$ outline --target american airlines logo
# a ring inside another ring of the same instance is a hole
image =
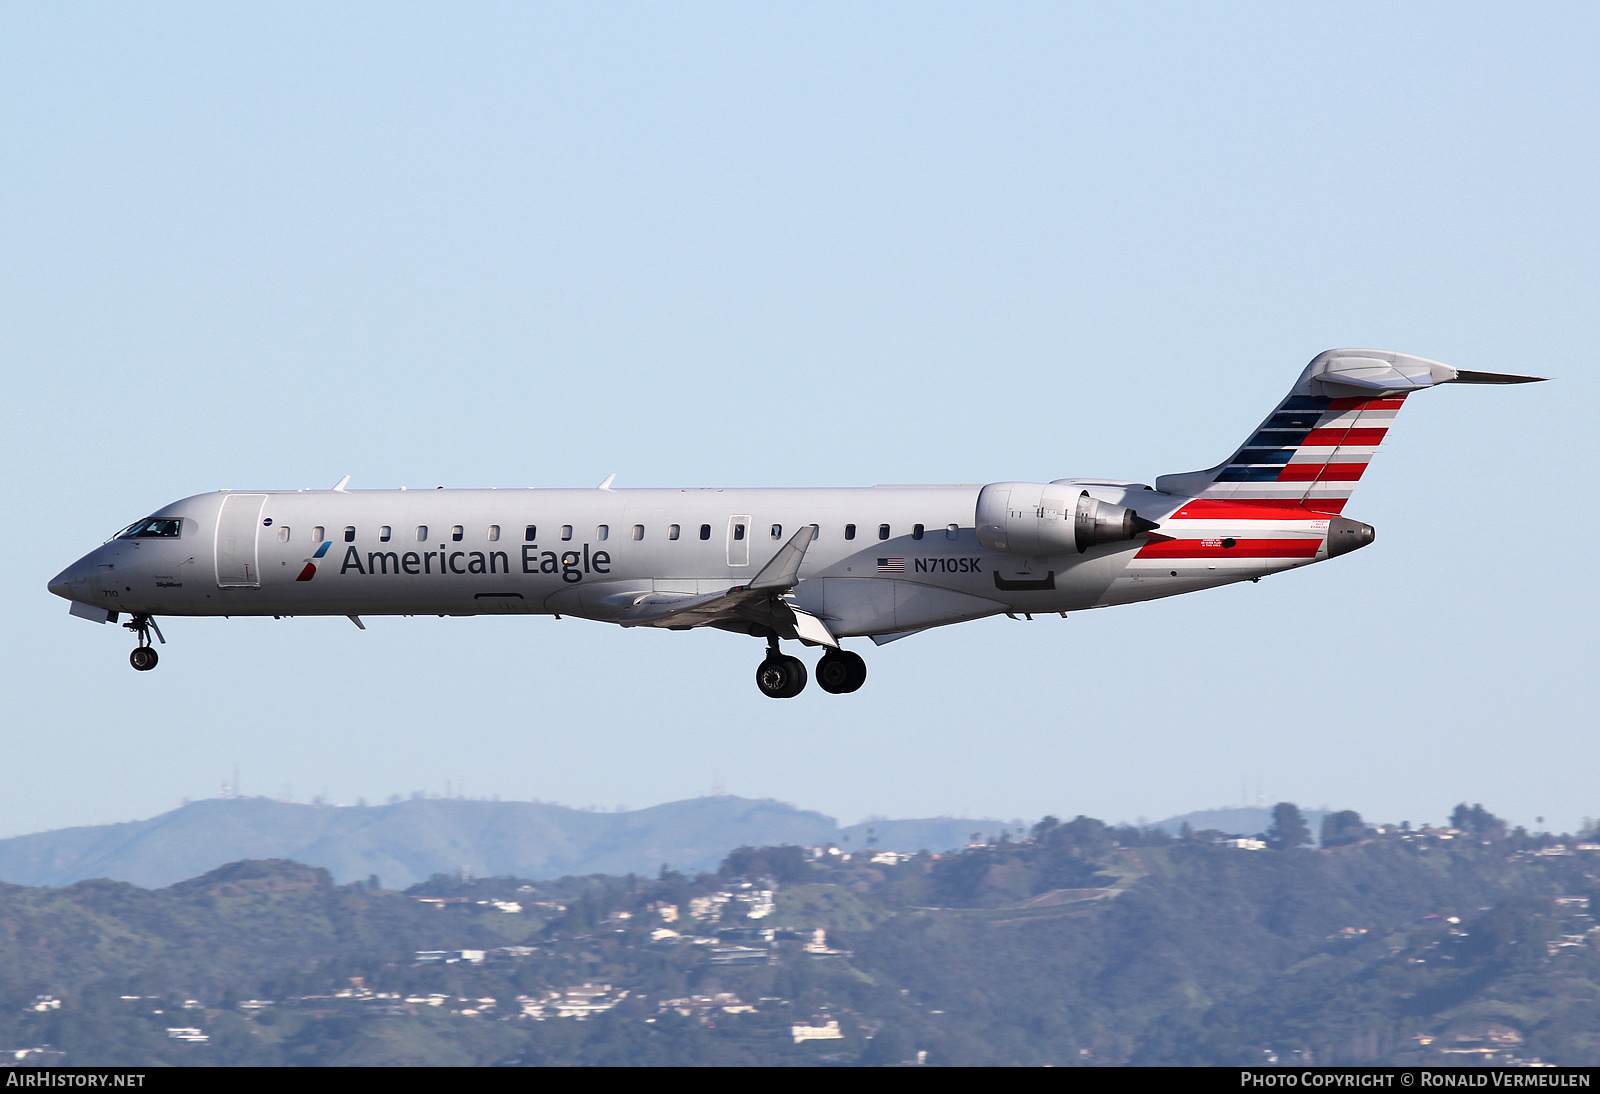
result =
[[[305,560],[305,566],[295,580],[301,582],[310,581],[317,573],[315,561],[324,557],[331,546],[332,541],[324,541],[318,547],[314,554]]]

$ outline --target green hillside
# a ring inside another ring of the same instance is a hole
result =
[[[0,886],[0,1049],[46,1049],[75,1064],[816,1064],[1166,1064],[1500,1062],[1600,1063],[1600,951],[1589,899],[1600,887],[1600,848],[1576,839],[1509,832],[1485,812],[1459,809],[1456,830],[1370,829],[1349,813],[1324,820],[1325,850],[1296,846],[1292,824],[1267,832],[1284,850],[1256,850],[1220,842],[1220,834],[1110,828],[1085,818],[943,856],[893,856],[875,849],[813,861],[796,846],[739,849],[714,874],[463,880],[442,874],[404,892],[335,883],[326,871],[284,861],[243,861],[161,890],[96,880],[53,889]]]

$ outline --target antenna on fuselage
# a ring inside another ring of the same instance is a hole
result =
[[[331,489],[336,492],[346,492],[345,488],[351,477],[350,475],[346,475],[338,481]]]
[[[616,477],[615,473],[608,475],[599,485],[597,489],[611,491],[611,485],[614,481]]]

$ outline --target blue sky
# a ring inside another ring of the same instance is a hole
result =
[[[1261,795],[1393,820],[1439,820],[1460,799],[1558,829],[1598,813],[1593,685],[1594,379],[1600,163],[1596,9],[1580,5],[406,5],[11,5],[0,8],[0,349],[3,355],[5,706],[0,835],[145,816],[213,792],[237,763],[245,793],[375,800],[420,789],[633,808],[725,787],[837,814],[1160,817]],[[1334,346],[1389,347],[1469,369],[1553,375],[1558,382],[1511,389],[1449,387],[1412,400],[1347,512],[1379,529],[1373,548],[1252,585],[1059,620],[970,623],[868,651],[872,679],[857,696],[765,701],[750,682],[760,644],[722,633],[641,634],[568,619],[231,620],[171,620],[158,671],[131,672],[125,635],[71,618],[44,581],[118,527],[172,499],[219,487],[499,485],[826,485],[1155,475],[1211,465],[1234,448],[1316,352]]]

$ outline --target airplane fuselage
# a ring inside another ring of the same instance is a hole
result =
[[[985,548],[975,535],[974,512],[981,486],[883,486],[859,489],[382,490],[207,493],[157,510],[151,519],[182,520],[177,537],[112,539],[78,563],[56,584],[73,599],[115,611],[162,616],[562,614],[615,622],[638,597],[652,593],[710,593],[749,579],[802,525],[817,524],[793,596],[840,637],[897,633],[1003,613],[1065,612],[1144,600],[1255,577],[1326,558],[1327,514],[1260,514],[1261,520],[1171,520],[1187,501],[1137,484],[1089,484],[1083,490],[1161,525],[1166,539],[1128,541],[1060,555],[1030,556]]]

